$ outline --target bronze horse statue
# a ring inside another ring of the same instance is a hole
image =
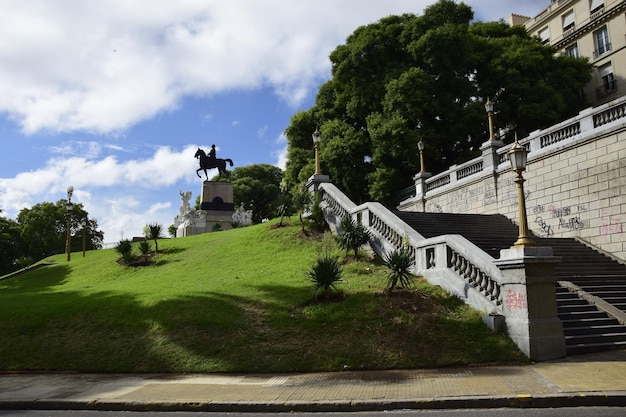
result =
[[[211,158],[199,147],[194,156],[195,158],[199,158],[199,162],[200,168],[196,172],[199,178],[201,178],[199,171],[203,170],[206,177],[206,181],[208,181],[208,177],[207,170],[213,168],[217,168],[219,172],[218,181],[224,173],[227,177],[229,174],[226,169],[226,165],[227,161],[232,167],[234,162],[230,159]]]

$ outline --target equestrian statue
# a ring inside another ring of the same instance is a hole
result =
[[[201,178],[199,171],[204,171],[206,177],[206,181],[208,181],[208,177],[207,170],[213,168],[217,168],[219,173],[218,178],[218,182],[222,175],[223,174],[229,177],[229,173],[226,169],[226,165],[227,161],[232,167],[234,162],[230,159],[223,159],[215,157],[215,145],[212,145],[211,150],[208,155],[199,147],[194,156],[194,157],[199,159],[200,168],[195,171],[199,178]]]

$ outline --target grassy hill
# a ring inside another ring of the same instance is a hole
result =
[[[383,265],[362,261],[344,261],[344,281],[338,285],[346,295],[341,301],[315,302],[311,283],[306,276],[320,249],[320,236],[303,236],[296,220],[292,226],[276,228],[276,221],[250,227],[177,239],[162,239],[151,266],[131,268],[117,264],[118,255],[113,249],[74,254],[70,263],[61,255],[45,259],[57,263],[0,282],[0,370],[33,370],[99,372],[277,372],[358,369],[391,369],[498,363],[525,363],[526,359],[506,337],[493,334],[481,321],[481,314],[420,279],[416,288],[389,296],[384,293],[386,269]]]

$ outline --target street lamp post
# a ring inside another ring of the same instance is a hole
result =
[[[71,216],[72,206],[71,199],[74,189],[72,185],[67,188],[67,195],[68,197],[66,205],[67,230],[67,240],[66,244],[67,254],[67,261],[69,262],[71,259]]]
[[[489,126],[489,139],[490,141],[494,139],[493,117],[494,113],[494,103],[488,98],[486,103],[485,104],[485,108],[487,112],[488,116]]]
[[[317,128],[316,128],[315,132],[312,135],[314,145],[315,155],[315,175],[321,175],[321,170],[319,156],[319,146],[321,139],[321,135]]]
[[[425,166],[423,154],[424,148],[424,144],[421,138],[418,143],[418,146],[420,158],[420,172],[423,173],[425,172]]]
[[[86,236],[85,236],[87,224],[87,219],[85,218],[83,218],[81,222],[82,230],[82,245],[83,257],[85,257],[86,245]]]
[[[517,240],[511,248],[522,248],[536,245],[534,241],[529,237],[529,232],[526,211],[525,199],[523,187],[525,180],[522,176],[522,172],[525,170],[527,162],[527,153],[526,148],[520,145],[517,140],[517,132],[515,138],[515,142],[512,148],[507,153],[513,170],[517,173],[517,177],[514,181],[517,185],[518,214],[519,228],[519,235]]]

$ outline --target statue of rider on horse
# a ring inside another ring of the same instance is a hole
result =
[[[199,159],[200,168],[195,171],[199,178],[201,178],[199,171],[204,171],[207,182],[208,178],[207,170],[213,168],[217,168],[219,173],[218,178],[218,182],[222,175],[230,176],[226,169],[226,165],[227,161],[232,167],[234,162],[230,159],[226,159],[216,158],[215,144],[213,144],[210,151],[208,155],[199,147],[194,156],[194,157]]]

